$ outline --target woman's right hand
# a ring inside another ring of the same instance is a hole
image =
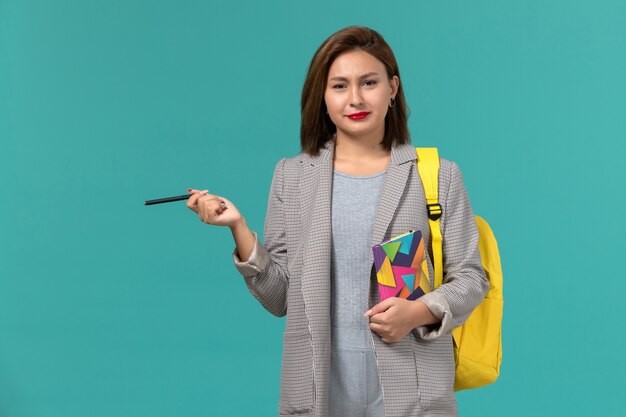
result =
[[[242,222],[242,216],[234,204],[225,198],[220,196],[209,194],[207,190],[203,190],[187,189],[191,195],[186,204],[188,208],[197,213],[200,220],[207,224],[233,227]]]

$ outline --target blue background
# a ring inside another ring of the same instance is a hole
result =
[[[94,1],[0,0],[0,326],[0,416],[276,416],[278,398],[283,320],[271,316],[252,298],[230,260],[233,243],[228,229],[204,225],[181,202],[144,208],[145,199],[185,193],[187,187],[206,188],[235,202],[254,230],[262,231],[271,173],[278,159],[299,153],[299,95],[307,67],[316,47],[334,31],[352,24],[368,25],[381,32],[396,53],[411,113],[410,126],[414,146],[434,146],[462,168],[475,211],[489,220],[499,241],[505,276],[504,356],[501,377],[493,386],[457,394],[461,416],[618,416],[625,364],[623,356],[624,274],[618,261],[623,257],[626,207],[623,160],[626,149],[626,3],[622,1],[366,1]]]

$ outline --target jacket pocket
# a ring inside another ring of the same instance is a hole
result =
[[[420,405],[424,411],[445,411],[450,413],[451,415],[456,414],[456,401],[454,395],[455,366],[453,348],[451,335],[448,333],[439,338],[427,341],[419,339],[415,359],[418,381]]]
[[[314,389],[313,370],[313,363],[311,337],[308,331],[300,331],[296,332],[288,332],[284,333],[282,364],[279,409],[279,414],[303,414],[310,413],[313,408]]]

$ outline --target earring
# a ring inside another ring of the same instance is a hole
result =
[[[390,102],[389,107],[391,108],[395,107],[396,102],[395,101],[395,97],[392,97],[390,100]]]

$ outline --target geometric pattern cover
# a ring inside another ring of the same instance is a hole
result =
[[[393,296],[410,300],[414,300],[431,290],[428,275],[428,270],[421,231],[415,231],[411,230],[372,247],[380,296],[381,301]]]

